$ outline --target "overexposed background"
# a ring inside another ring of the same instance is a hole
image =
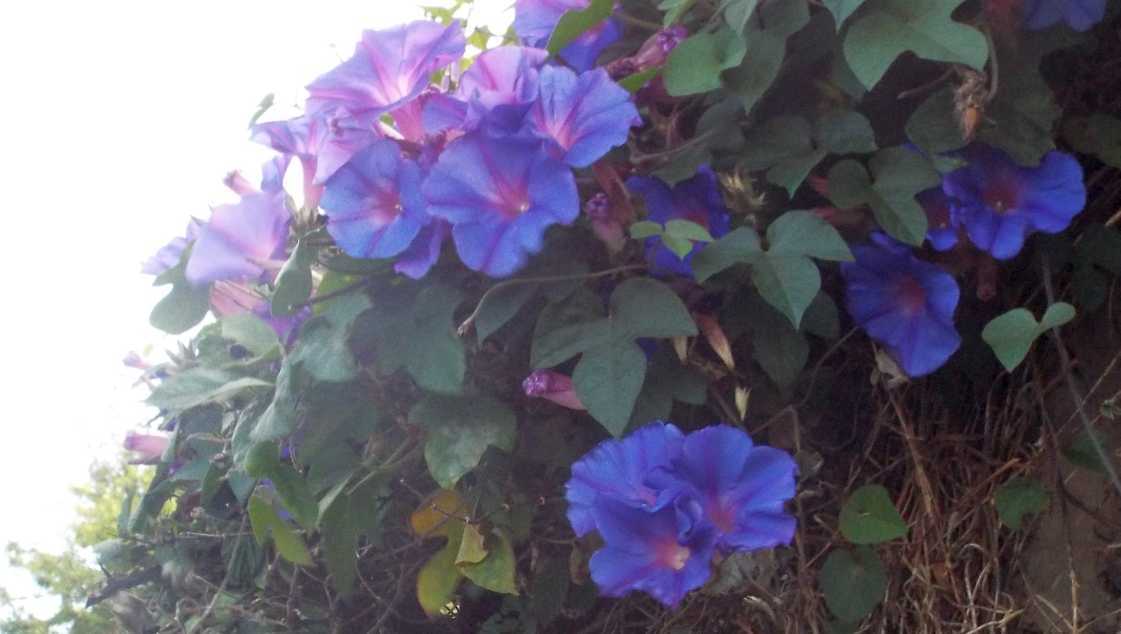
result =
[[[68,488],[84,480],[91,461],[116,457],[126,430],[142,425],[154,412],[141,403],[146,390],[130,388],[138,373],[120,363],[130,349],[162,361],[162,350],[175,342],[147,325],[148,311],[167,289],[151,288],[151,278],[138,274],[139,264],[169,239],[182,233],[190,215],[208,218],[208,206],[232,199],[220,181],[229,170],[241,169],[254,183],[271,151],[248,141],[247,123],[265,94],[275,93],[277,105],[262,120],[291,116],[304,99],[303,85],[350,55],[362,29],[381,28],[421,17],[420,5],[447,5],[439,0],[195,0],[188,2],[125,0],[40,0],[0,5],[0,183],[3,237],[0,241],[0,342],[0,547],[11,541],[49,552],[63,549],[75,502]],[[35,597],[37,590],[25,573],[10,569],[0,554],[0,583],[38,612],[49,613],[54,603]],[[512,19],[511,0],[477,0],[470,21],[503,33]]]

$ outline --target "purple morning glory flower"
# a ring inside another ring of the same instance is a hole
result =
[[[620,597],[633,590],[646,592],[668,607],[675,607],[688,592],[704,585],[712,575],[711,560],[716,540],[716,532],[713,526],[697,513],[695,505],[690,513],[670,504],[652,512],[608,498],[602,498],[593,509],[595,523],[606,545],[592,555],[589,564],[591,575],[604,596]]]
[[[675,185],[672,189],[662,180],[652,177],[632,176],[626,182],[628,189],[642,197],[647,207],[649,220],[662,224],[673,219],[689,220],[707,229],[715,239],[726,234],[730,228],[730,213],[725,204],[717,183],[715,174],[706,166],[701,166],[696,175]],[[693,278],[690,261],[704,245],[699,243],[682,259],[666,247],[657,236],[645,240],[646,257],[652,271],[657,274],[676,274]]]
[[[515,8],[514,30],[520,39],[530,46],[544,48],[555,27],[565,12],[573,10],[583,10],[590,4],[590,0],[516,0]],[[616,18],[610,18],[587,30],[561,50],[559,56],[577,71],[583,71],[592,68],[602,52],[622,36],[622,25]]]
[[[910,377],[925,376],[942,366],[959,347],[961,340],[953,325],[953,315],[959,299],[960,291],[954,278],[939,267],[916,258],[909,247],[898,243],[883,234],[874,233],[869,244],[852,247],[855,261],[841,264],[841,271],[846,283],[846,307],[856,323],[866,331],[871,338],[883,344],[891,356]]]
[[[396,257],[395,271],[413,279],[422,279],[438,260],[444,243],[450,233],[450,224],[442,218],[431,218],[427,224],[423,226],[409,248]]]
[[[407,249],[428,219],[421,190],[422,174],[416,163],[403,157],[396,142],[381,139],[358,153],[328,180],[321,204],[327,216],[327,230],[340,248],[350,256],[360,258],[386,258],[394,256]]]
[[[286,345],[292,343],[302,323],[311,316],[311,310],[307,307],[288,316],[273,316],[270,304],[263,295],[245,284],[219,281],[212,286],[210,294],[210,304],[212,312],[219,318],[249,312],[261,319],[277,334],[279,340]]]
[[[242,197],[239,203],[219,206],[213,209],[210,220],[200,229],[188,260],[185,273],[188,281],[197,286],[220,280],[246,281],[262,279],[274,262],[283,258],[291,218],[283,191],[254,193]]]
[[[299,158],[303,172],[304,206],[310,209],[317,207],[322,190],[321,181],[317,181],[318,157],[319,149],[325,135],[316,132],[321,126],[317,127],[312,119],[306,116],[301,116],[290,120],[260,123],[251,127],[251,140],[272,148],[286,157],[294,157]]]
[[[196,239],[203,223],[194,217],[189,222],[184,236],[174,238],[141,265],[141,273],[157,276],[174,267],[179,263],[183,253],[189,244]]]
[[[946,176],[943,181],[943,190],[954,202],[959,219],[971,241],[997,259],[1008,259],[1019,253],[1027,236],[1035,232],[1056,233],[1065,229],[1086,204],[1086,193],[1081,166],[1071,155],[1056,151],[1049,152],[1037,168],[1028,168],[1017,165],[1002,151],[979,145],[969,149],[963,154],[970,162]]]
[[[567,516],[576,535],[582,536],[597,528],[593,511],[602,499],[609,498],[640,509],[651,510],[665,505],[666,500],[659,498],[659,491],[646,485],[646,479],[655,468],[667,466],[680,455],[684,436],[677,427],[670,423],[654,422],[637,430],[620,440],[612,439],[602,442],[572,465],[570,478],[566,485]]]
[[[545,63],[549,55],[546,50],[516,46],[504,46],[488,50],[478,56],[461,78],[458,88],[458,98],[467,103],[466,119],[462,127],[471,131],[488,117],[506,128],[512,127],[516,128],[529,104],[538,97],[538,71]]]
[[[542,398],[567,408],[575,410],[586,410],[575,391],[573,382],[570,376],[551,370],[535,370],[522,381],[522,388],[526,396],[536,398]]]
[[[539,96],[525,119],[525,128],[529,133],[554,141],[562,151],[564,161],[575,167],[586,167],[605,155],[610,149],[625,143],[631,127],[642,122],[628,92],[612,81],[604,70],[598,69],[578,74],[564,67],[548,66],[539,71]]]
[[[927,239],[936,251],[946,251],[954,247],[958,240],[958,224],[953,206],[941,187],[935,187],[921,192],[915,197],[924,210],[928,221]]]
[[[415,21],[380,31],[365,31],[351,58],[315,80],[307,88],[309,92],[308,107],[309,114],[330,113],[341,107],[357,120],[373,124],[378,116],[418,96],[428,83],[431,73],[448,65],[462,56],[465,49],[465,39],[458,21],[445,26],[429,21]]]
[[[726,551],[768,548],[791,543],[796,525],[795,518],[784,511],[784,504],[795,495],[796,463],[787,452],[772,447],[754,446],[749,436],[743,431],[727,425],[706,427],[685,437],[680,456],[669,466],[657,469],[646,479],[649,484],[664,491],[679,491],[686,499],[678,504],[699,504],[705,517],[717,530],[719,547]]]
[[[540,140],[514,137],[490,137],[481,132],[475,132],[451,142],[440,156],[423,187],[431,215],[444,218],[452,224],[452,235],[461,259],[469,268],[496,277],[508,276],[525,265],[529,255],[537,253],[542,248],[545,229],[554,224],[571,224],[580,212],[578,192],[571,170],[546,152]]]
[[[127,451],[133,452],[134,457],[129,460],[129,464],[140,464],[149,465],[159,463],[170,444],[170,437],[165,434],[145,433],[130,431],[126,434],[123,446]]]
[[[1026,0],[1024,4],[1024,24],[1030,30],[1042,30],[1050,27],[1060,22],[1064,22],[1074,30],[1082,32],[1088,30],[1104,18],[1106,5],[1106,0]]]

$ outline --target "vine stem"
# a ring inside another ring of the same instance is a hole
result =
[[[461,337],[467,333],[477,318],[487,301],[497,292],[505,288],[522,284],[539,283],[552,283],[568,281],[593,279],[633,271],[645,270],[647,266],[643,264],[634,264],[621,266],[591,273],[520,278],[508,280],[498,283],[488,289],[481,297],[474,310],[457,328],[457,334]]]
[[[1093,423],[1085,412],[1083,399],[1074,379],[1071,369],[1072,365],[1070,355],[1062,338],[1059,326],[1055,326],[1050,329],[1050,335],[1059,354],[1062,371],[1076,410],[1085,431],[1096,454],[1106,470],[1109,478],[1116,491],[1121,495],[1121,480],[1109,454],[1093,430]],[[1049,307],[1055,303],[1055,296],[1049,262],[1045,256],[1042,263],[1044,288]]]

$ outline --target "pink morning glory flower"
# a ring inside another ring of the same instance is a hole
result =
[[[586,167],[605,155],[612,148],[625,144],[631,127],[640,124],[641,120],[629,93],[613,81],[603,69],[595,69],[578,75],[570,69],[554,66],[548,66],[541,69],[539,77],[539,95],[525,119],[525,129],[530,133],[553,141],[559,148],[564,161],[573,167]]]
[[[579,214],[580,206],[575,180],[569,168],[546,152],[540,139],[513,137],[491,137],[478,130],[447,145],[423,186],[430,214],[446,219],[452,226],[452,235],[461,260],[471,269],[496,277],[508,276],[524,266],[529,256],[541,250],[546,229],[555,224],[571,224]]]
[[[308,113],[312,115],[335,112],[337,108],[343,108],[354,118],[372,125],[380,114],[387,112],[418,96],[427,85],[431,74],[459,59],[465,50],[465,39],[458,21],[445,26],[429,21],[416,21],[381,31],[364,31],[353,56],[309,85]]]
[[[144,433],[129,431],[126,435],[123,446],[128,451],[133,452],[134,456],[129,462],[133,464],[158,464],[170,443],[170,439],[166,434]]]

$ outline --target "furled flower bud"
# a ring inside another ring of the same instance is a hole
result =
[[[551,370],[534,370],[523,382],[522,386],[526,395],[531,397],[544,398],[564,407],[576,410],[585,410],[586,408],[580,401],[575,392],[571,377]]]
[[[688,34],[687,30],[680,24],[669,28],[660,30],[649,37],[643,44],[633,58],[638,72],[662,65],[676,47]]]
[[[127,433],[123,445],[125,449],[136,454],[129,464],[156,464],[160,461],[170,442],[169,436],[160,434],[131,432]]]
[[[604,243],[612,253],[617,253],[623,248],[626,239],[622,223],[613,210],[610,198],[604,192],[599,192],[586,201],[584,205],[584,211],[591,223],[594,232],[598,239]]]

